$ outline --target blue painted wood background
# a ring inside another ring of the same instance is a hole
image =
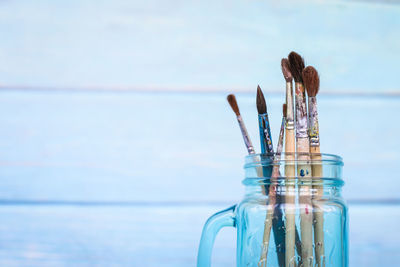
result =
[[[223,94],[187,94],[118,92],[76,92],[24,91],[0,91],[1,154],[0,225],[0,264],[14,266],[93,266],[125,265],[142,266],[194,266],[202,225],[211,214],[240,200],[242,196],[243,158],[246,152],[236,122]],[[323,150],[342,155],[345,162],[344,175],[346,182],[344,194],[350,205],[350,266],[376,266],[383,263],[387,266],[397,266],[399,255],[397,222],[400,218],[400,201],[397,188],[399,177],[396,171],[400,157],[399,142],[396,134],[397,124],[387,124],[399,117],[400,98],[334,97],[321,95],[320,100],[321,138]],[[216,242],[214,266],[233,266],[235,243],[233,230],[224,230]],[[241,94],[237,97],[253,139],[256,144],[257,125],[253,94]],[[276,139],[282,95],[268,96],[273,135]],[[372,109],[376,111],[368,117],[359,115]],[[389,129],[382,137],[381,128]],[[357,112],[352,112],[353,106],[357,106]],[[381,140],[374,144],[371,140]]]
[[[43,1],[0,1],[0,84],[0,266],[194,266],[202,225],[210,215],[239,201],[243,194],[243,158],[246,154],[235,119],[225,100],[227,92],[235,91],[251,137],[258,148],[255,89],[258,82],[264,90],[271,119],[273,138],[277,139],[284,85],[279,66],[280,59],[294,48],[304,55],[307,63],[315,65],[321,73],[321,92],[319,106],[322,150],[344,157],[345,196],[350,206],[350,266],[400,266],[399,232],[400,206],[399,182],[400,142],[398,137],[400,109],[400,92],[397,80],[400,40],[400,8],[396,1],[328,1],[324,3],[317,1],[279,4],[274,1],[223,1],[216,3],[209,1],[144,1],[78,1],[59,2]],[[235,234],[233,229],[224,229],[217,238],[213,258],[214,266],[235,266]],[[319,25],[309,26],[315,19]]]

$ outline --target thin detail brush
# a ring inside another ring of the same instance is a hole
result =
[[[244,142],[249,155],[254,154],[255,154],[255,151],[242,118],[239,109],[235,96],[231,94],[227,96],[227,100],[229,103],[237,118]],[[263,172],[261,167],[256,167],[257,177],[263,177]],[[266,191],[263,185],[262,187],[262,193],[266,195]]]
[[[257,86],[257,95],[256,102],[257,106],[259,123],[260,139],[261,149],[261,153],[266,154],[272,154],[274,153],[271,135],[270,126],[267,109],[266,102],[260,86]]]
[[[274,160],[277,162],[279,162],[281,158],[281,154],[283,151],[283,140],[285,127],[287,114],[287,104],[283,104],[282,107],[282,118],[280,130],[279,137],[277,145],[276,155]],[[278,165],[274,165],[273,174],[274,177],[279,177],[280,175],[279,167]]]
[[[256,103],[258,114],[259,130],[261,150],[261,161],[265,160],[272,159],[274,151],[273,147],[269,121],[266,102],[260,86],[258,84],[257,89]],[[263,167],[263,177],[271,177],[272,171],[272,167]],[[269,189],[269,185],[265,185],[265,191],[268,195]]]
[[[236,115],[237,119],[243,138],[245,145],[248,151],[248,154],[255,154],[255,151],[251,141],[244,123],[240,113],[238,105],[236,99],[235,95],[231,94],[230,93],[227,97],[227,101],[228,101],[232,109]]]
[[[277,179],[280,175],[279,171],[279,167],[274,166],[271,172],[270,168],[264,168],[264,177],[271,177],[271,184],[269,187],[269,203],[267,209],[267,213],[264,228],[262,252],[261,253],[259,262],[259,266],[266,266],[270,237],[271,225],[273,229],[276,248],[285,242],[284,234],[285,235],[284,229],[283,214],[279,207],[281,200],[281,195],[277,193],[276,182],[277,184]],[[257,88],[257,107],[259,120],[260,138],[262,153],[268,153],[266,160],[270,160],[274,155],[274,153],[270,131],[267,109],[265,98],[259,85]],[[284,266],[285,256],[282,250],[277,249],[277,253],[279,266]],[[278,144],[276,157],[282,153],[283,128],[281,129]]]
[[[323,211],[323,204],[321,200],[323,193],[323,187],[321,179],[323,175],[321,161],[319,131],[317,105],[316,96],[319,92],[320,82],[317,70],[313,66],[308,66],[303,70],[302,75],[308,96],[308,111],[309,125],[308,130],[310,142],[310,149],[312,164],[313,188],[315,192],[313,199],[314,230],[314,235],[316,266],[325,266],[324,241],[324,237],[323,226],[324,222]]]
[[[298,156],[298,161],[303,163],[298,163],[297,170],[297,176],[301,182],[299,188],[300,215],[302,252],[302,257],[303,266],[306,267],[312,266],[313,262],[313,248],[312,223],[313,219],[311,197],[311,168],[309,164],[309,146],[307,118],[307,111],[305,93],[303,82],[302,73],[304,66],[304,60],[300,55],[294,52],[291,52],[288,57],[289,61],[289,66],[295,82],[296,122],[296,145]]]

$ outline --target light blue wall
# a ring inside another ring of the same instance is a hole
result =
[[[146,89],[253,90],[258,83],[265,89],[272,91],[281,91],[283,81],[279,66],[280,59],[294,49],[305,57],[307,63],[315,65],[320,72],[323,92],[400,92],[397,81],[398,73],[397,63],[400,59],[400,5],[375,2],[321,1],[290,1],[284,4],[277,1],[158,1],[154,0],[146,1],[56,1],[43,0],[39,1],[0,1],[0,83],[5,87],[15,86],[40,87],[101,87]]]

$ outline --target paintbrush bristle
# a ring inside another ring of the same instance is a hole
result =
[[[259,85],[257,87],[257,95],[256,102],[258,113],[259,114],[263,114],[267,113],[267,111],[266,102],[263,94],[261,89]]]
[[[241,115],[240,114],[239,108],[237,103],[236,98],[234,94],[229,94],[227,97],[227,101],[228,101],[232,109],[237,116]]]
[[[310,66],[308,66],[303,70],[302,75],[304,83],[305,88],[306,86],[307,93],[309,97],[315,97],[317,94],[319,90],[320,83],[319,76],[317,71],[314,67]]]
[[[283,75],[286,81],[287,82],[291,82],[293,78],[292,73],[290,71],[289,63],[288,59],[284,58],[281,61],[281,67]]]
[[[292,51],[289,55],[288,58],[289,63],[289,67],[295,81],[295,82],[302,83],[303,81],[302,76],[302,72],[305,66],[304,61],[304,60],[300,55],[295,52]]]
[[[283,117],[287,117],[287,105],[285,104],[283,104]]]

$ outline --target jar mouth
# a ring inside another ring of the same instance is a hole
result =
[[[288,165],[299,164],[303,164],[316,165],[314,164],[323,165],[330,165],[343,166],[343,161],[342,157],[333,154],[321,153],[269,153],[267,154],[253,154],[245,156],[245,163],[244,168],[265,167],[276,165]]]
[[[324,177],[320,178],[311,177],[310,179],[306,181],[302,180],[297,177],[277,177],[273,178],[257,177],[246,177],[242,182],[243,185],[248,186],[266,186],[270,185],[281,186],[286,186],[290,185],[297,186],[303,186],[307,185],[312,186],[337,187],[342,187],[345,182],[340,178],[328,178]]]
[[[253,154],[245,157],[245,178],[265,180],[268,184],[272,182],[265,179],[276,179],[279,177],[286,177],[286,183],[292,182],[307,182],[308,177],[313,179],[311,180],[330,179],[342,180],[342,171],[343,161],[341,157],[333,154],[317,153],[283,153],[279,154],[276,153],[272,154]],[[300,181],[295,181],[297,179]]]

